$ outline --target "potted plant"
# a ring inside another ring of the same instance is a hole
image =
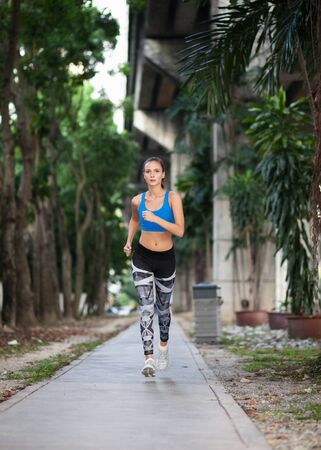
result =
[[[250,125],[247,133],[261,157],[257,171],[266,187],[265,204],[265,213],[272,225],[272,230],[276,246],[276,253],[282,250],[282,264],[286,261],[286,279],[288,284],[285,305],[290,307],[291,313],[295,315],[288,318],[290,336],[302,338],[311,337],[321,337],[321,316],[316,315],[320,309],[320,301],[318,293],[318,283],[313,262],[311,244],[307,231],[307,227],[309,218],[308,209],[309,190],[312,170],[313,146],[313,139],[311,130],[311,118],[303,111],[306,101],[303,97],[287,106],[285,91],[281,88],[277,95],[273,96],[264,95],[262,103],[254,105],[249,111],[253,114],[244,121]]]
[[[283,255],[281,250],[275,254],[275,305],[270,312],[268,310],[268,320],[269,326],[271,330],[277,330],[282,329],[286,330],[288,327],[288,319],[291,315],[288,300],[286,297],[286,290],[287,286],[286,277],[286,261],[283,262],[281,268],[281,263]],[[278,301],[281,295],[284,301],[281,303]]]
[[[287,300],[281,305],[280,310],[273,309],[272,311],[268,311],[268,320],[269,326],[271,330],[283,329],[287,329],[288,327],[288,319],[293,316],[288,310],[288,304],[287,306],[288,301]]]
[[[259,179],[250,168],[244,172],[238,173],[228,178],[223,190],[229,199],[230,205],[230,211],[234,235],[233,244],[231,251],[236,259],[238,252],[246,256],[249,273],[247,280],[249,288],[248,291],[248,298],[243,299],[241,303],[244,309],[241,311],[236,311],[236,321],[238,325],[248,325],[253,326],[260,325],[267,322],[267,312],[260,309],[259,294],[260,283],[262,264],[261,265],[263,245],[266,238],[263,204],[264,194],[263,186]],[[246,259],[241,256],[241,260]]]

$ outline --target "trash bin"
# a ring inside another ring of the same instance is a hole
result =
[[[205,342],[212,343],[216,343],[220,341],[221,331],[221,326],[220,307],[223,302],[219,294],[220,287],[213,283],[199,283],[193,285],[194,326],[195,339],[197,343],[201,343]]]

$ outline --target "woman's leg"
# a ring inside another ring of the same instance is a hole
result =
[[[140,325],[141,336],[143,345],[143,348],[146,359],[153,357],[153,343],[154,331],[153,327],[154,309],[153,280],[153,272],[146,270],[146,266],[138,255],[134,254],[132,262],[132,271],[134,283],[139,297]]]
[[[161,345],[166,346],[169,336],[169,329],[171,321],[171,303],[175,277],[175,269],[176,265],[174,248],[159,255],[155,263],[154,270],[156,293],[156,308],[158,316]]]
[[[169,331],[171,320],[171,310],[170,308],[175,278],[175,271],[169,276],[165,277],[155,276],[156,294],[156,308],[158,316],[160,334],[160,338],[161,344],[166,345],[169,338]]]

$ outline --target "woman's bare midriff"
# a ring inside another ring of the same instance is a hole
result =
[[[141,235],[139,240],[140,244],[149,249],[155,251],[165,251],[169,250],[173,247],[172,234],[169,232],[157,232],[141,231]]]

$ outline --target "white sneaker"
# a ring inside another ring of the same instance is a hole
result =
[[[166,346],[163,346],[159,345],[158,355],[157,362],[157,369],[160,370],[165,370],[168,366],[168,347],[169,345],[168,342]]]
[[[142,368],[142,373],[145,377],[149,377],[150,376],[154,377],[156,372],[155,367],[155,362],[153,358],[149,358],[145,360],[145,363],[143,369]]]

